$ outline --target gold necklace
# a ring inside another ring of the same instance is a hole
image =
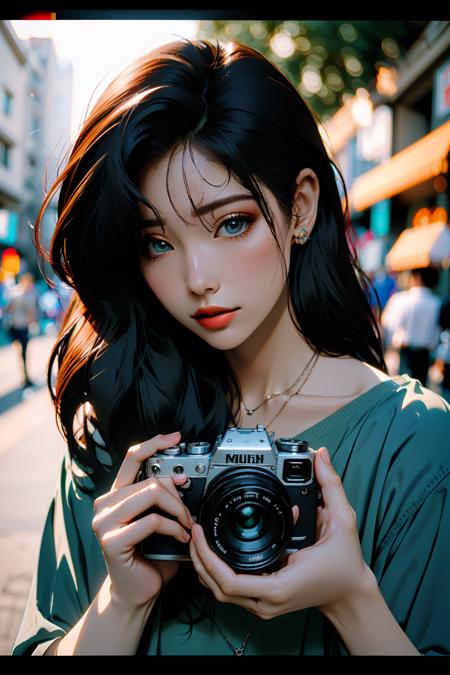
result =
[[[306,365],[301,374],[294,384],[297,384],[300,379],[304,376],[304,378],[297,390],[292,394],[288,398],[284,403],[281,408],[275,416],[266,424],[264,426],[268,429],[275,419],[279,416],[291,399],[294,396],[298,395],[307,382],[316,364],[319,357],[319,352],[315,351],[313,355]],[[251,415],[257,408],[256,408],[251,411],[248,410],[244,403],[248,415]],[[267,401],[265,399],[263,402],[258,408],[264,403]]]
[[[257,410],[265,403],[272,398],[274,398],[286,392],[297,384],[304,374],[308,368],[315,356],[316,352],[314,352],[302,371],[299,376],[294,383],[290,385],[284,390],[278,393],[274,394],[267,395],[259,405],[253,409],[248,408],[243,400],[242,401],[247,413],[247,415],[251,415]]]
[[[290,400],[294,396],[298,394],[307,382],[316,364],[319,357],[319,353],[315,352],[314,356],[314,360],[309,370],[299,388],[292,394],[288,398],[283,405],[279,411],[265,426],[268,430],[274,420],[279,416]]]

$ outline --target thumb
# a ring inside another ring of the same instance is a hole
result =
[[[322,447],[317,450],[314,465],[315,476],[321,488],[322,493],[325,506],[329,508],[335,513],[338,509],[342,510],[344,504],[348,504],[340,477],[332,466],[327,448]]]

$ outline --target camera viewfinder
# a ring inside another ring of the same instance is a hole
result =
[[[305,483],[310,481],[312,473],[311,470],[311,461],[308,459],[288,459],[284,461],[283,474],[283,480],[287,482]]]

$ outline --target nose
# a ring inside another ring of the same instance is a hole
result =
[[[219,288],[220,284],[218,279],[217,272],[213,271],[214,262],[204,251],[204,254],[191,255],[187,260],[186,277],[186,287],[188,291],[200,296],[204,295],[206,291],[215,292]]]

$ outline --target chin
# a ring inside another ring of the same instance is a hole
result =
[[[214,348],[221,351],[226,351],[234,349],[240,346],[244,342],[246,338],[241,335],[234,334],[226,328],[224,331],[211,331],[211,333],[206,335],[202,334],[202,335],[197,334],[204,341]]]

